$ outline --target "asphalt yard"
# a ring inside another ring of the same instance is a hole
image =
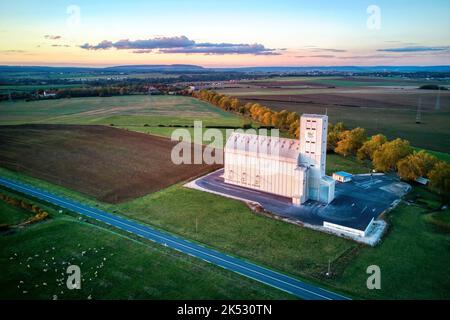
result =
[[[223,168],[196,180],[190,186],[226,196],[240,199],[246,201],[257,202],[267,211],[282,218],[290,219],[317,226],[323,226],[323,222],[327,222],[358,230],[365,230],[372,220],[377,218],[386,210],[411,189],[409,185],[400,181],[394,176],[381,174],[353,175],[353,181],[345,183],[336,183],[335,199],[329,204],[324,204],[311,200],[300,206],[292,205],[291,199],[275,195],[225,183],[223,177]]]

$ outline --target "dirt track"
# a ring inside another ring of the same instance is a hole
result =
[[[115,203],[124,202],[159,190],[171,185],[214,170],[220,167],[219,165],[175,165],[171,160],[171,150],[176,143],[169,139],[102,126],[62,125],[22,125],[18,126],[0,126],[0,166],[57,184],[91,196],[104,202]]]

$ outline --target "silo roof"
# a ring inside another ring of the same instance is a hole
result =
[[[297,161],[300,151],[300,141],[296,139],[283,138],[252,134],[233,132],[227,140],[225,147],[225,152],[230,151],[239,151],[244,152],[258,156],[280,157],[281,158],[291,159]]]

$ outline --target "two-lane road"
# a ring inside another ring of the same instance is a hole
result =
[[[173,235],[169,233],[158,230],[146,225],[87,206],[73,200],[62,197],[23,183],[5,178],[0,178],[0,184],[8,188],[56,205],[60,207],[102,222],[160,244],[190,255],[255,280],[292,294],[302,299],[319,300],[347,300],[347,297],[332,292],[304,282],[280,273],[237,258],[233,257]]]

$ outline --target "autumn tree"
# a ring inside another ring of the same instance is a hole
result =
[[[357,158],[360,160],[372,160],[374,155],[375,151],[379,149],[387,140],[386,136],[385,136],[381,134],[377,134],[377,135],[372,136],[369,140],[365,141],[362,146],[357,152]]]
[[[366,139],[365,130],[359,127],[358,127],[351,130],[347,130],[342,132],[339,137],[339,140],[334,151],[339,154],[345,157],[349,155],[355,155],[356,153],[361,147]]]
[[[221,98],[221,96],[217,94],[213,95],[209,101],[213,104],[213,105],[218,106],[219,102]]]
[[[286,121],[286,125],[291,136],[296,136],[297,129],[299,128],[300,124],[300,119],[299,115],[295,112],[290,112],[287,116]]]
[[[375,169],[379,171],[386,172],[396,169],[397,163],[402,159],[409,155],[412,151],[409,141],[398,138],[392,141],[384,143],[379,149],[374,152],[373,159],[373,164]]]
[[[420,152],[415,152],[400,160],[397,165],[398,173],[401,178],[405,180],[413,181],[420,177],[428,177],[428,175],[438,162],[438,159],[424,150],[418,151]]]
[[[286,110],[281,110],[283,111],[278,112],[279,120],[278,126],[276,126],[277,128],[282,129],[288,129],[289,127],[287,120],[288,117],[290,113]]]
[[[297,131],[299,131],[300,123],[299,121],[295,121],[294,123],[293,121],[289,127],[289,131],[290,135],[295,137],[298,138],[300,137],[297,135]]]
[[[439,161],[429,173],[430,184],[430,188],[440,194],[447,201],[450,197],[450,164],[443,161]]]
[[[293,123],[295,122],[299,122],[300,118],[298,114],[295,112],[291,112],[287,115],[286,122],[289,126]]]
[[[250,111],[252,104],[253,103],[247,103],[243,106],[244,110],[243,108],[243,113],[248,115],[249,113],[250,115]]]
[[[263,116],[266,111],[265,107],[261,106],[257,108],[254,114],[254,119],[257,121],[261,121]]]
[[[272,118],[271,122],[272,126],[277,127],[275,128],[279,128],[280,125],[282,120],[281,120],[280,116],[278,112],[276,112],[272,114]]]
[[[241,105],[240,101],[236,98],[233,98],[231,101],[230,106],[233,111],[238,111],[240,106],[241,106]]]
[[[334,151],[336,147],[342,132],[345,131],[345,127],[343,123],[339,122],[335,125],[329,124],[328,128],[327,145],[327,150],[335,152]]]
[[[272,114],[274,114],[270,111],[266,111],[263,115],[261,121],[264,125],[269,126],[271,125]]]
[[[256,120],[258,116],[258,114],[262,109],[263,106],[258,103],[255,103],[251,105],[250,110],[250,117]]]
[[[231,103],[231,99],[229,97],[226,96],[222,97],[219,101],[219,105],[221,108],[225,110],[229,110],[230,108]]]

